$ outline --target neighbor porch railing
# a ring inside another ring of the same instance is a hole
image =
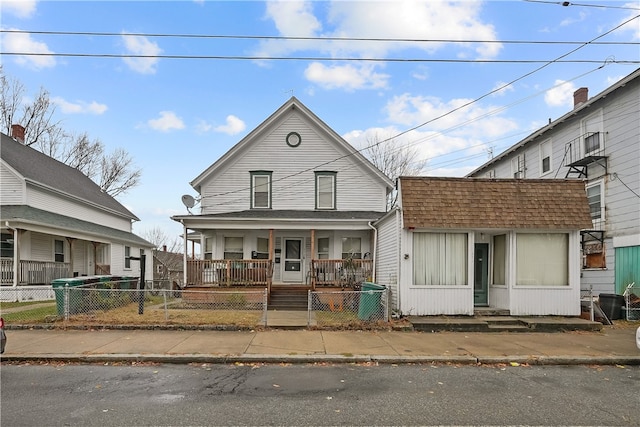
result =
[[[373,261],[369,259],[314,259],[311,263],[311,272],[310,270],[312,288],[325,286],[355,289],[362,282],[372,280],[373,266]]]
[[[50,285],[53,280],[70,276],[70,263],[33,261],[27,260],[20,260],[19,265],[18,278],[17,283],[21,285]],[[13,284],[13,258],[0,258],[0,283],[5,285],[9,284]]]
[[[187,260],[187,285],[196,286],[208,285],[225,286],[270,286],[272,278],[272,262],[269,260],[255,260]]]

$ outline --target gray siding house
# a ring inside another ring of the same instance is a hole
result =
[[[596,293],[611,293],[622,294],[629,283],[640,284],[640,68],[590,99],[587,88],[580,88],[574,94],[574,109],[540,129],[467,175],[473,177],[532,179],[547,179],[562,178],[582,180],[586,188],[592,220],[591,226],[581,230],[581,247],[582,259],[581,286],[583,290],[591,289]]]
[[[138,257],[142,250],[148,253],[146,270],[151,280],[152,262],[151,252],[153,245],[132,232],[132,222],[140,220],[115,199],[102,191],[93,181],[80,172],[22,143],[23,128],[15,124],[13,136],[1,134],[0,167],[0,231],[1,239],[0,274],[0,291],[7,287],[17,287],[26,292],[28,285],[51,287],[52,280],[67,277],[112,274],[116,275],[137,276],[140,271],[139,261],[133,261],[130,257]]]

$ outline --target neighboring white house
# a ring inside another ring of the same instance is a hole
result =
[[[116,200],[104,192],[90,179],[80,172],[22,143],[24,129],[18,125],[13,125],[12,138],[1,133],[0,166],[0,222],[1,240],[0,279],[2,286],[44,285],[49,286],[54,279],[77,276],[86,276],[107,274],[138,277],[140,273],[140,261],[132,259],[140,256],[143,250],[147,254],[146,279],[151,280],[153,276],[152,244],[132,233],[132,222],[140,220]]]
[[[476,177],[536,179],[561,178],[570,178],[584,181],[591,211],[592,224],[581,231],[582,263],[582,290],[593,289],[594,293],[613,293],[622,294],[629,283],[640,283],[640,68],[589,100],[587,88],[580,88],[574,94],[574,109],[558,119],[551,122],[472,172],[467,176]]]
[[[199,201],[199,213],[174,216],[174,220],[184,224],[184,236],[198,234],[202,255],[200,260],[185,260],[185,286],[253,285],[270,288],[274,285],[314,288],[318,286],[351,287],[360,281],[371,277],[375,243],[375,233],[371,223],[385,214],[387,197],[393,187],[393,182],[293,96],[263,122],[190,183],[198,194],[194,199],[186,198],[188,205]]]
[[[580,314],[580,230],[591,223],[585,188],[581,181],[410,177],[401,177],[398,181],[398,206],[374,224],[378,231],[378,254],[376,258],[376,282],[391,287],[393,307],[404,315],[473,315],[475,307],[488,307],[499,310],[506,310],[512,315],[557,315],[576,316]]]

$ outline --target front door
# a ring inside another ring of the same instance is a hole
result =
[[[488,306],[488,282],[489,248],[488,243],[476,243],[474,246],[475,259],[474,260],[474,306]]]
[[[284,254],[282,278],[283,282],[294,282],[299,284],[303,282],[302,253],[302,239],[296,238],[288,239],[290,238],[284,238]]]

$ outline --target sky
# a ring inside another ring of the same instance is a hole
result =
[[[132,226],[137,235],[158,227],[171,237],[180,235],[183,228],[169,217],[188,213],[180,200],[183,194],[198,196],[189,183],[294,95],[339,135],[359,149],[376,141],[389,139],[416,150],[416,162],[426,161],[423,175],[461,177],[573,108],[573,91],[586,86],[592,97],[640,67],[640,1],[583,1],[565,6],[555,1],[267,1],[4,1],[0,3],[0,58],[5,75],[19,80],[33,97],[43,87],[56,105],[55,116],[66,130],[100,140],[109,152],[123,148],[142,171],[141,184],[117,199],[141,219]]]

